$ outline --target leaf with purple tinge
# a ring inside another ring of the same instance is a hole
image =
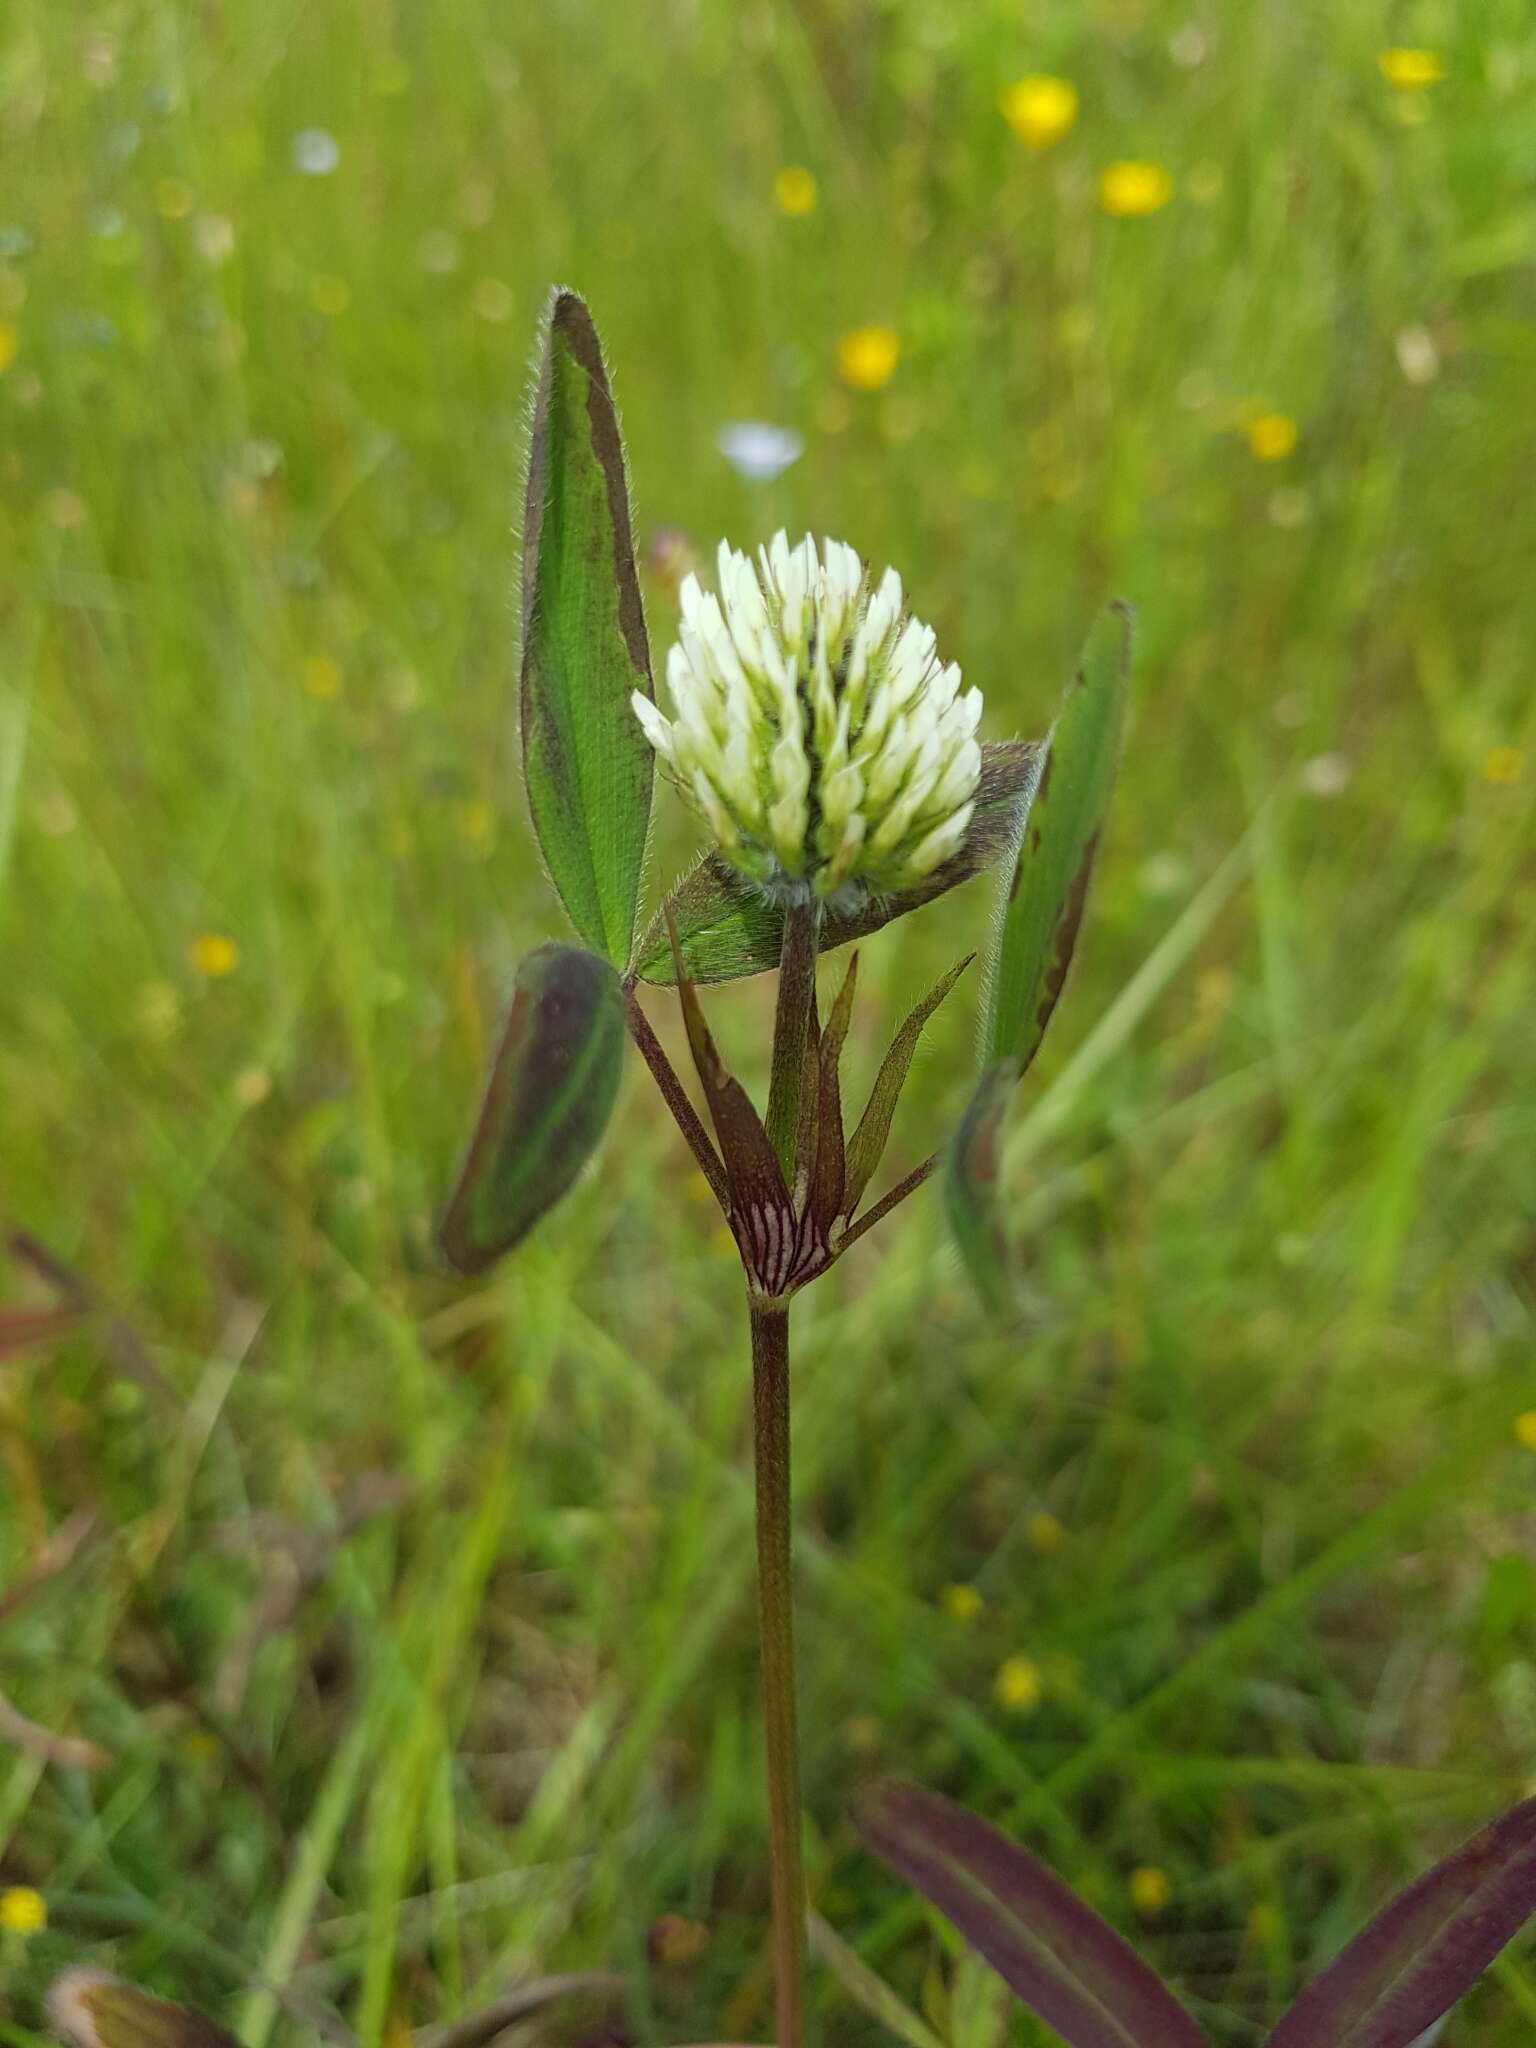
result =
[[[848,1146],[843,1211],[851,1220],[888,1144],[893,1117],[924,1027],[975,956],[973,952],[957,963],[911,1011],[893,1040],[882,1063],[867,1104]]]
[[[569,945],[545,944],[525,958],[517,970],[514,997],[465,1161],[440,1227],[439,1241],[447,1259],[461,1274],[479,1274],[516,1245],[571,1187],[602,1136],[617,1096],[626,1028],[625,1003],[617,972],[597,955]]]
[[[1202,2032],[1163,1984],[1118,1935],[1038,1859],[962,1808],[921,1788],[897,1785],[874,1788],[856,1801],[855,1823],[870,1848],[938,1909],[1001,1976],[1024,2004],[1074,2048],[1208,2048]]]
[[[666,912],[671,914],[678,931],[684,963],[695,982],[705,984],[749,976],[779,967],[783,926],[783,911],[716,854],[705,855],[677,884],[637,943],[635,975],[652,984],[669,985],[676,977],[666,929]],[[975,816],[958,853],[909,890],[870,899],[854,912],[826,912],[819,934],[819,951],[824,954],[867,936],[977,875],[1017,844],[1020,805],[1026,801],[1039,767],[1040,749],[1034,742],[1003,742],[984,745]]]
[[[983,1067],[1003,1058],[1015,1060],[1022,1075],[1035,1055],[1065,983],[1079,932],[1096,852],[1115,773],[1132,646],[1132,616],[1128,607],[1114,604],[1097,621],[1047,742],[1041,773],[1010,863],[1003,869],[997,919],[989,952],[981,1046]]]
[[[236,2036],[191,2010],[152,1996],[100,1971],[81,1968],[68,1971],[58,1979],[49,1995],[49,2013],[54,2026],[77,2048],[239,2048]]]
[[[1394,1899],[1299,1997],[1270,2036],[1269,2048],[1408,2048],[1466,1992],[1536,1908],[1536,1798],[1502,1816]]]

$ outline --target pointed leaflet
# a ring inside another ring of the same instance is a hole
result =
[[[57,1980],[49,1996],[49,2014],[55,2028],[79,2048],[240,2048],[234,2035],[192,2011],[154,1997],[101,1972],[75,1968]]]
[[[1271,2048],[1406,2048],[1458,2000],[1536,1909],[1536,1802],[1533,1798],[1498,1819],[1392,1901],[1298,1998],[1270,2037]]]
[[[824,1244],[843,1205],[846,1171],[839,1066],[850,1023],[857,980],[858,954],[853,953],[818,1049],[815,1163],[808,1197],[809,1218],[816,1238]]]
[[[548,943],[525,958],[516,972],[514,997],[468,1153],[440,1227],[439,1240],[447,1260],[463,1274],[479,1274],[515,1246],[570,1188],[604,1131],[617,1095],[625,1034],[625,1006],[618,975],[603,959],[576,947]]]
[[[1022,1074],[1034,1057],[1064,983],[1082,918],[1093,861],[1113,781],[1131,649],[1131,612],[1116,604],[1097,621],[1047,744],[1046,758],[1011,866],[1004,870],[1003,892],[991,946],[980,1055],[984,1067],[1003,1057],[1016,1060]]]
[[[946,1212],[961,1258],[984,1306],[996,1316],[1007,1316],[1013,1305],[1006,1244],[996,1196],[1002,1120],[1011,1092],[1020,1075],[1016,1062],[1000,1060],[982,1076],[945,1152],[943,1189]]]
[[[910,1013],[893,1040],[882,1063],[864,1113],[848,1145],[843,1212],[851,1218],[884,1153],[896,1108],[923,1028],[975,955],[971,953],[954,966]]]
[[[521,720],[524,774],[533,821],[549,872],[580,938],[619,967],[627,964],[633,936],[650,814],[655,755],[629,704],[632,690],[653,694],[647,638],[634,556],[622,444],[598,337],[584,301],[562,290],[550,305],[534,411],[523,532]]]
[[[957,854],[910,889],[870,899],[852,913],[824,912],[818,947],[822,954],[869,935],[975,876],[1016,845],[1020,811],[1038,771],[1040,748],[1030,741],[986,744],[974,818]],[[678,928],[684,963],[696,983],[718,982],[769,971],[780,964],[783,912],[716,854],[707,855],[675,886],[666,904]],[[659,912],[637,942],[637,974],[646,981],[667,985],[675,978],[664,917]]]
[[[1074,2048],[1208,2048],[1202,2033],[1172,1995],[1117,1934],[1032,1855],[948,1800],[912,1786],[878,1787],[858,1800],[854,1820],[869,1847],[946,1916],[1034,2013]]]

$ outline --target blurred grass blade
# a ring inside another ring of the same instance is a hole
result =
[[[1022,1118],[1008,1148],[1013,1161],[1037,1153],[1067,1124],[1085,1087],[1123,1050],[1150,1009],[1190,959],[1236,891],[1250,866],[1252,830],[1232,849],[1102,1013],[1087,1036]]]
[[[1394,1899],[1299,1997],[1270,2036],[1271,2048],[1408,2048],[1466,1992],[1536,1908],[1536,1798],[1502,1816]]]
[[[876,1971],[871,1969],[820,1914],[812,1910],[807,1913],[807,1930],[811,1952],[837,1979],[850,1998],[879,2023],[888,2034],[914,2048],[944,2048],[944,2043],[928,2024],[904,2002]]]
[[[1036,1053],[1066,979],[1081,922],[1094,859],[1113,782],[1131,653],[1131,616],[1129,608],[1115,604],[1097,621],[1048,742],[1048,751],[1011,871],[1007,873],[991,945],[981,1045],[982,1066],[1010,1057],[1024,1073]]]
[[[190,2010],[152,1996],[104,1973],[76,1968],[58,1979],[49,1996],[50,2017],[56,2029],[79,2048],[240,2048],[235,2035]]]
[[[1162,1983],[1117,1934],[1036,1858],[952,1802],[915,1787],[887,1786],[865,1794],[856,1805],[855,1822],[869,1847],[946,1916],[1028,2007],[1073,2048],[1208,2048],[1198,2027]]]
[[[973,959],[973,952],[956,964],[915,1007],[899,1029],[884,1058],[865,1109],[847,1149],[844,1213],[851,1218],[886,1149],[893,1119],[923,1028]]]
[[[580,938],[617,966],[628,964],[649,828],[655,757],[629,702],[633,689],[653,695],[647,637],[633,547],[622,443],[598,337],[585,303],[572,292],[555,294],[547,323],[532,429],[523,532],[521,717],[524,773],[533,821],[549,872]]]
[[[943,1169],[944,1202],[951,1230],[968,1274],[984,1306],[995,1316],[1006,1316],[1013,1307],[1013,1286],[1008,1270],[1007,1246],[997,1199],[1002,1119],[1020,1071],[1014,1061],[997,1062],[981,1077],[946,1151]]]
[[[618,1090],[625,1033],[625,1006],[617,972],[593,954],[574,947],[548,943],[531,954],[518,967],[513,1001],[468,1153],[440,1229],[440,1244],[451,1265],[468,1276],[481,1272],[514,1247],[570,1188],[606,1128]]]
[[[966,838],[953,858],[912,888],[873,898],[851,913],[825,912],[820,930],[819,951],[823,954],[867,936],[972,878],[1012,849],[1017,837],[1019,817],[1040,770],[1041,752],[1036,742],[1005,742],[985,745],[975,812]],[[780,960],[783,916],[746,878],[715,855],[705,855],[671,891],[666,907],[676,925],[684,963],[695,983],[714,983],[777,969]],[[669,986],[675,978],[665,915],[658,912],[638,942],[636,973],[648,982]]]

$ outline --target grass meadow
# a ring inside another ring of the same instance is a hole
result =
[[[987,701],[986,737],[1040,733],[1095,608],[1124,594],[1141,619],[1129,742],[1077,972],[1012,1126],[1007,1173],[1034,1312],[1002,1335],[971,1300],[929,1188],[796,1308],[801,1695],[811,1889],[823,1920],[951,2048],[1044,2042],[853,1839],[846,1795],[865,1776],[914,1774],[1017,1831],[1131,1934],[1222,2044],[1242,2048],[1392,1887],[1520,1795],[1536,1774],[1536,837],[1536,324],[1536,18],[1526,0],[771,0],[553,1],[9,0],[0,43],[0,1207],[105,1305],[90,1325],[0,1363],[0,1886],[41,1893],[47,1926],[0,1933],[0,2044],[36,2048],[48,1981],[83,1959],[200,2006],[261,2048],[314,2039],[270,1986],[338,2011],[365,2048],[449,2023],[529,1973],[620,1970],[639,2041],[764,2038],[771,1994],[752,1607],[745,1321],[729,1242],[635,1058],[599,1166],[521,1253],[477,1285],[451,1280],[431,1248],[516,959],[563,928],[524,819],[513,722],[517,519],[529,357],[551,282],[586,293],[614,365],[658,660],[672,636],[678,553],[812,528],[890,563]],[[856,1091],[900,1011],[985,928],[984,882],[870,940],[850,1061]],[[972,1075],[974,992],[939,1013],[899,1116],[888,1176],[921,1158],[961,1110]],[[1536,1963],[1516,1946],[1450,2023],[1447,2046],[1532,2039]],[[852,2048],[890,2040],[831,1941],[813,1987],[821,2039]],[[793,428],[805,452],[771,483],[737,474],[715,436],[740,418]],[[1000,102],[1034,73],[1072,84],[1077,116],[1050,139]],[[765,984],[740,982],[709,1003],[734,1057],[763,1040]],[[659,872],[682,868],[691,825],[658,786]],[[23,1255],[0,1265],[9,1307],[55,1299]]]

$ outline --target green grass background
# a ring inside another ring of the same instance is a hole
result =
[[[600,1166],[525,1251],[476,1288],[445,1279],[430,1248],[514,960],[561,925],[523,820],[510,715],[526,361],[551,280],[588,294],[615,367],[641,536],[829,531],[892,563],[986,701],[991,737],[1041,731],[1092,610],[1112,592],[1139,605],[1140,659],[1124,771],[1079,968],[1020,1112],[1011,1179],[1037,1317],[999,1337],[967,1298],[930,1189],[796,1309],[802,1700],[812,1886],[827,1921],[957,2048],[1031,2041],[850,1835],[849,1788],[877,1771],[916,1773],[1019,1831],[1135,1937],[1223,2043],[1246,2043],[1390,1888],[1517,1795],[1536,1771],[1536,1461],[1514,1424],[1535,1403],[1536,1121],[1533,1098],[1536,20],[1526,0],[1201,0],[337,4],[330,0],[9,0],[0,51],[0,1209],[70,1261],[139,1336],[168,1391],[147,1396],[99,1334],[0,1364],[0,1582],[81,1505],[99,1518],[76,1562],[0,1626],[0,1691],[36,1721],[108,1753],[89,1775],[0,1743],[0,1880],[45,1892],[48,1931],[0,1942],[0,2042],[32,2045],[55,1970],[89,1958],[218,2014],[255,2047],[313,2036],[248,1985],[288,1980],[376,2044],[454,2017],[530,1970],[622,1969],[644,2041],[764,2037],[768,1990],[739,1285],[701,1187],[635,1060]],[[856,1094],[902,1006],[985,928],[983,884],[871,941],[850,1055]],[[940,1014],[898,1124],[892,1167],[918,1159],[959,1113],[971,1068],[974,990]],[[999,91],[1032,70],[1074,80],[1082,118],[1055,150],[1032,156],[998,115]],[[1516,1951],[1451,2024],[1451,2043],[1529,2040],[1536,1972]],[[805,457],[771,488],[740,480],[713,448],[722,422],[761,415],[804,432]],[[1166,163],[1174,199],[1144,221],[1097,211],[1097,170],[1121,156]],[[874,395],[839,383],[838,335],[872,322],[900,335],[897,374]],[[747,983],[710,1000],[721,1042],[760,1082],[766,989]],[[891,2039],[824,1967],[815,1990],[825,2040]],[[699,1961],[648,1967],[646,1930],[665,1911],[708,1925]],[[1445,79],[1406,96],[1377,67],[1398,42],[1437,49]],[[1292,456],[1258,462],[1241,427],[1254,408],[1300,423]],[[1044,1698],[1023,1715],[993,1691],[1006,1657],[1034,1662]],[[803,219],[774,209],[780,166],[808,166],[820,198]],[[332,175],[299,174],[292,137],[315,126],[340,146]],[[662,796],[658,875],[687,856],[690,829]],[[191,949],[210,934],[234,941],[234,972],[200,976]],[[1166,1910],[1137,1915],[1129,1876],[1166,1871]],[[655,582],[647,599],[659,656],[675,615]],[[939,1597],[955,1581],[984,1597],[967,1625]],[[8,1299],[45,1299],[15,1264]]]

